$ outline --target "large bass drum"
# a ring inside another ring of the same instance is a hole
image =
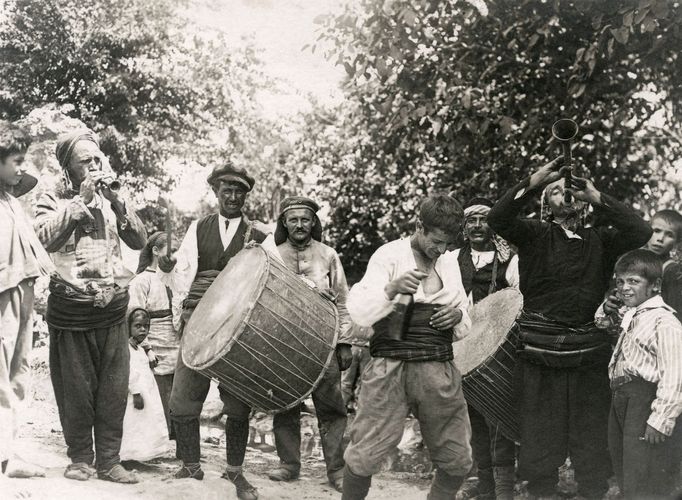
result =
[[[333,305],[259,246],[242,251],[232,259],[212,284],[197,306],[184,331],[181,351],[184,363],[190,368],[219,381],[227,391],[251,406],[268,411],[282,411],[296,406],[314,390],[331,362],[335,362],[334,350],[339,328],[338,312]]]
[[[515,441],[519,441],[519,431],[514,388],[514,376],[518,330],[515,321],[523,306],[522,294],[516,288],[506,288],[489,295],[474,305],[470,312],[472,328],[468,336],[454,344],[454,354],[455,364],[462,374],[462,386],[467,403],[471,405],[490,421],[498,425],[502,434]]]

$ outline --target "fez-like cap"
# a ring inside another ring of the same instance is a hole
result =
[[[255,179],[248,174],[245,169],[236,167],[230,162],[228,162],[221,166],[214,167],[210,175],[208,176],[207,181],[211,186],[216,187],[222,181],[239,183],[246,188],[247,192],[252,190],[255,184]]]
[[[315,215],[320,209],[318,204],[310,198],[298,196],[292,196],[284,199],[280,204],[280,216],[284,215],[288,211],[294,209],[310,209]]]

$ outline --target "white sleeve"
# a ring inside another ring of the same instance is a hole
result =
[[[369,327],[393,311],[394,302],[388,299],[385,292],[385,287],[392,279],[390,262],[387,255],[380,249],[371,256],[363,279],[353,286],[349,293],[346,305],[352,320],[359,326]]]
[[[518,255],[513,255],[510,260],[506,271],[505,276],[507,282],[510,286],[518,289],[520,285],[519,280]]]
[[[455,340],[459,340],[467,336],[470,330],[472,324],[471,319],[468,313],[470,302],[463,286],[459,265],[449,265],[449,272],[453,273],[452,277],[451,277],[454,295],[452,303],[462,311],[462,319],[454,328],[454,336]],[[458,264],[456,258],[454,264]]]
[[[166,273],[157,268],[157,273],[162,283],[170,288],[173,294],[173,302],[182,301],[186,297],[191,285],[195,278],[198,268],[198,259],[197,222],[192,222],[188,229],[180,247],[176,254],[177,263],[170,273]]]
[[[147,280],[144,271],[142,274],[138,274],[129,282],[128,289],[130,297],[128,308],[129,312],[137,308],[147,309],[147,299],[150,288],[150,284],[148,278]]]

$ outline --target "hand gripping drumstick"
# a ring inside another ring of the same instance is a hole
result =
[[[158,202],[160,206],[166,209],[165,223],[166,241],[166,256],[170,259],[172,252],[172,219],[171,214],[172,204],[168,197],[160,196]]]

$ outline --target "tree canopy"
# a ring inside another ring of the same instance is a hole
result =
[[[337,15],[320,18],[320,40],[313,50],[322,50],[346,69],[345,102],[337,113],[325,116],[319,123],[337,130],[332,139],[299,146],[311,163],[319,165],[326,175],[320,192],[331,204],[331,235],[347,267],[359,266],[378,245],[405,232],[420,196],[432,190],[454,191],[461,201],[480,195],[495,198],[544,161],[560,155],[559,145],[551,139],[551,124],[561,117],[573,118],[581,127],[574,153],[579,174],[590,176],[599,188],[646,208],[653,207],[665,184],[663,177],[679,154],[682,143],[680,129],[680,63],[682,10],[679,3],[665,0],[604,0],[599,2],[548,0],[441,1],[435,0],[361,0]]]

